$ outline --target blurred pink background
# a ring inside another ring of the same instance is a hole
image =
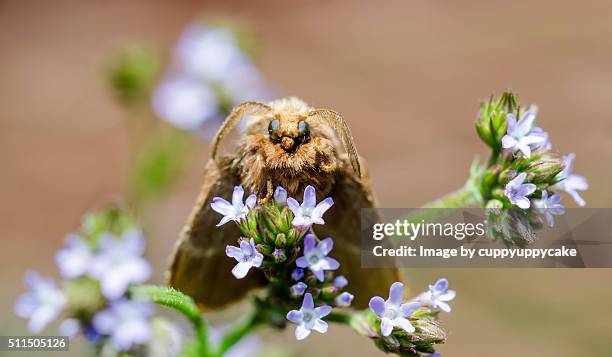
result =
[[[612,202],[612,66],[612,3],[605,1],[526,1],[504,2],[480,1],[402,1],[372,2],[358,1],[264,2],[75,1],[0,1],[0,158],[3,168],[0,175],[0,212],[3,240],[0,294],[0,335],[25,334],[25,322],[14,317],[12,306],[15,296],[23,291],[22,272],[29,268],[54,277],[53,254],[61,245],[65,233],[78,229],[81,214],[124,196],[129,149],[125,123],[129,115],[112,97],[104,77],[109,58],[124,46],[139,41],[168,53],[184,27],[196,18],[225,17],[251,26],[260,38],[259,65],[265,77],[285,93],[298,96],[318,107],[330,107],[342,113],[350,124],[359,152],[367,159],[377,195],[382,207],[415,207],[463,185],[473,156],[488,154],[472,128],[479,101],[511,86],[525,102],[536,102],[540,107],[539,125],[549,131],[556,152],[577,154],[576,172],[588,177],[591,188],[583,195],[589,207],[610,207]],[[412,290],[419,291],[436,277],[447,276],[458,293],[452,313],[444,317],[450,340],[439,349],[446,356],[612,356],[609,338],[612,333],[610,270],[551,269],[545,270],[424,269],[406,271]],[[155,209],[149,253],[156,270],[156,281],[160,281],[167,255],[194,202],[209,149],[202,141],[180,180]],[[303,342],[295,342],[290,332],[266,340],[296,351],[296,355],[379,355],[372,343],[341,327],[333,326],[329,336],[314,336]]]

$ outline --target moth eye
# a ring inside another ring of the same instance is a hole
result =
[[[308,123],[304,121],[299,121],[298,124],[298,140],[302,143],[307,142],[310,138],[310,129]]]
[[[275,120],[270,121],[268,128],[269,135],[272,140],[276,141],[280,140],[279,129],[280,131],[280,121],[277,119],[273,119]]]

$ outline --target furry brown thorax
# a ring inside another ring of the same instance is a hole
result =
[[[239,142],[238,154],[234,157],[232,164],[240,178],[247,191],[263,195],[269,194],[268,185],[275,187],[279,185],[285,188],[291,196],[300,197],[305,187],[311,183],[322,196],[329,193],[334,183],[334,173],[341,163],[338,155],[341,145],[333,129],[324,122],[310,119],[306,116],[313,108],[298,98],[292,97],[270,102],[271,112],[255,117],[248,126],[245,134]],[[303,135],[306,129],[308,135]]]

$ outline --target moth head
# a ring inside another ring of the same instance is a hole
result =
[[[255,138],[259,147],[267,156],[273,160],[276,167],[298,169],[307,164],[318,160],[320,156],[336,154],[333,150],[322,150],[327,147],[334,148],[338,142],[342,144],[349,157],[352,167],[356,174],[360,177],[360,168],[351,133],[343,118],[336,112],[326,109],[314,109],[298,98],[291,97],[277,100],[267,104],[256,102],[247,102],[236,107],[228,117],[217,134],[213,142],[212,158],[216,159],[217,150],[221,140],[236,124],[242,117],[247,116],[255,117],[248,128],[248,136]]]

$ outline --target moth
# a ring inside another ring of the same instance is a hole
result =
[[[205,168],[204,179],[197,201],[175,247],[167,274],[167,284],[189,295],[204,309],[215,309],[240,299],[252,289],[264,285],[266,281],[260,272],[253,269],[245,279],[237,280],[230,273],[235,261],[225,256],[225,246],[236,243],[241,234],[237,226],[232,224],[216,227],[220,216],[209,207],[213,197],[231,197],[234,186],[242,185],[247,194],[254,193],[265,200],[271,196],[274,188],[279,185],[285,188],[290,196],[300,199],[306,186],[313,185],[317,193],[317,201],[330,196],[334,199],[334,206],[326,213],[325,224],[312,226],[319,238],[331,237],[336,241],[331,255],[341,263],[339,273],[346,276],[350,284],[348,289],[356,296],[352,306],[365,307],[372,295],[386,296],[389,286],[395,281],[401,281],[398,269],[365,269],[360,267],[360,209],[374,207],[374,199],[364,161],[357,153],[350,130],[342,116],[330,109],[315,109],[296,97],[289,97],[266,104],[259,102],[246,102],[235,107],[219,130],[212,143],[211,157]],[[251,119],[240,139],[235,154],[222,156],[218,153],[220,144],[244,116]]]

